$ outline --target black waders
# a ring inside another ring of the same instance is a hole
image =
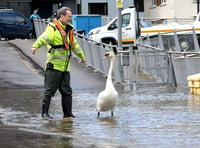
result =
[[[64,113],[63,118],[71,117],[74,118],[74,115],[72,113],[72,96],[70,95],[62,95],[62,103],[63,115]]]
[[[49,109],[51,98],[50,96],[44,96],[42,106],[42,112],[41,116],[45,118],[53,118],[49,116]]]

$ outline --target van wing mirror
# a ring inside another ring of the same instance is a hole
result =
[[[114,24],[111,24],[108,28],[108,30],[113,30],[117,28],[118,27]]]

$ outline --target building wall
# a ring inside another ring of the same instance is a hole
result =
[[[174,2],[175,4],[174,3],[175,7],[175,15],[177,15],[179,17],[193,17],[197,15],[197,3],[193,2],[195,0],[184,0],[184,3],[185,4],[181,5],[179,4],[183,3],[183,1],[179,0],[177,0]]]
[[[92,0],[81,0],[81,8],[82,14],[88,14],[88,3],[108,3],[108,15],[109,17],[113,17],[117,16],[117,11],[118,11],[116,7],[116,0],[94,0],[96,1]],[[127,8],[131,5],[133,5],[133,0],[125,0],[123,1],[124,3],[124,8]]]
[[[178,23],[187,23],[193,21],[194,16],[196,16],[197,7],[196,9],[196,3],[193,2],[193,0],[167,0],[165,4],[158,6],[153,7],[152,4],[152,0],[148,0],[150,1],[145,1],[144,6],[144,20],[151,20],[153,21],[166,20],[162,23],[171,23],[176,19],[181,21]]]
[[[62,6],[64,6],[68,7],[72,9],[72,13],[75,14],[76,14],[77,10],[76,9],[76,2],[73,0],[63,0]]]
[[[39,14],[41,17],[42,18],[47,18],[51,16],[56,7],[54,7],[60,4],[59,3],[63,4],[60,6],[67,6],[71,8],[73,14],[77,14],[77,4],[81,4],[81,10],[82,14],[87,15],[88,15],[88,3],[107,3],[108,5],[108,17],[116,17],[118,14],[118,10],[116,7],[116,0],[47,0],[49,1],[45,0],[0,0],[0,8],[3,8],[12,9],[19,12],[23,13],[28,19],[30,15],[31,15],[34,9],[38,8],[39,10]],[[133,0],[123,0],[124,5],[124,9],[128,8],[131,5],[133,5]]]
[[[18,0],[13,1],[15,0],[0,0],[0,9],[13,9],[13,11],[15,11],[19,12],[23,14],[28,18],[30,16],[31,12],[31,0],[22,0],[24,1]]]

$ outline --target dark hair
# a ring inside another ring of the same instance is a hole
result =
[[[71,8],[67,7],[63,7],[57,10],[57,18],[60,18],[60,15],[66,15],[66,11],[68,10],[71,11]]]

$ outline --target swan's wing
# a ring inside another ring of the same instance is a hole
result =
[[[100,111],[104,111],[113,110],[116,104],[116,102],[118,97],[118,93],[115,91],[109,91],[103,90],[105,91],[100,92],[97,100],[97,110]]]

